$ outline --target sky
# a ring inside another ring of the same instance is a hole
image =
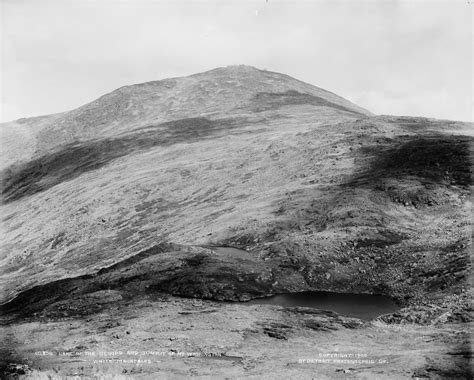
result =
[[[192,74],[227,65],[244,64],[283,73],[333,92],[377,114],[409,115],[468,121],[473,121],[473,21],[474,0],[330,0],[325,1],[275,0],[180,1],[146,0],[1,0],[0,121],[60,112],[76,108],[124,85]]]

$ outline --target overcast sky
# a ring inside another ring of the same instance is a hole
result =
[[[473,0],[424,1],[420,0],[327,1],[269,0],[227,1],[93,0],[0,0],[2,5],[1,36],[1,121],[64,111],[75,108],[124,85],[190,74],[233,64],[245,64],[285,73],[338,94],[377,114],[413,115],[460,120],[472,120],[473,66],[472,60],[473,42]]]

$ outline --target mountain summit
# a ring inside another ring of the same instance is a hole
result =
[[[220,68],[185,77],[167,79],[122,87],[74,110],[58,114],[27,119],[22,119],[1,125],[2,138],[5,142],[2,153],[3,165],[44,153],[56,147],[77,141],[114,136],[120,133],[126,133],[144,126],[180,119],[196,117],[216,118],[259,114],[263,118],[270,111],[291,106],[310,107],[312,112],[321,114],[321,118],[342,115],[370,115],[369,112],[332,93],[282,74],[257,69],[250,66],[239,65]]]

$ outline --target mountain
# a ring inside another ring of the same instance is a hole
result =
[[[242,65],[216,69],[203,73],[181,78],[174,78],[122,87],[90,103],[69,112],[29,119],[23,119],[1,125],[2,138],[6,141],[2,155],[4,165],[47,152],[56,147],[84,140],[117,136],[118,134],[130,132],[141,127],[154,126],[161,123],[200,116],[212,119],[226,117],[243,117],[290,105],[312,105],[320,107],[322,114],[331,111],[343,111],[347,113],[369,115],[369,112],[334,94],[282,74],[259,70],[255,68]]]
[[[470,192],[473,124],[416,117],[378,116],[332,93],[284,75],[245,66],[231,66],[193,75],[122,87],[72,111],[2,124],[2,238],[0,266],[1,299],[7,324],[95,315],[101,324],[105,313],[119,306],[122,313],[146,309],[145,301],[178,308],[189,303],[181,298],[152,298],[178,296],[205,299],[223,319],[229,312],[212,302],[217,300],[242,301],[279,293],[317,291],[387,295],[397,300],[404,309],[383,319],[384,324],[415,322],[421,326],[443,321],[456,324],[462,333],[469,306]],[[267,336],[287,336],[280,324],[290,317],[299,323],[289,329],[302,330],[303,316],[278,317],[276,322],[265,314]],[[320,317],[321,329],[342,329],[339,337],[345,342],[349,322],[327,315]],[[438,369],[452,374],[459,362],[453,360],[436,364]],[[242,308],[250,306],[235,306],[235,313],[251,324]],[[143,316],[133,315],[136,326],[144,323]],[[17,351],[24,355],[27,348],[16,342]],[[130,347],[140,343],[128,337]],[[410,367],[415,374],[426,369]],[[422,326],[414,334],[424,335]]]

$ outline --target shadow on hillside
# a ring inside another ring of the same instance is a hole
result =
[[[161,146],[168,146],[179,143],[188,142],[193,142],[210,137],[215,137],[237,127],[242,126],[242,120],[234,119],[217,120],[215,121],[204,118],[189,118],[147,127],[135,132],[115,138],[89,141],[66,145],[57,151],[19,165],[12,165],[0,173],[2,180],[2,187],[1,191],[4,204],[48,189],[62,182],[73,179],[86,172],[100,168],[117,158],[136,152],[150,149]]]
[[[466,136],[454,136],[439,134],[431,134],[422,136],[400,136],[391,140],[386,144],[361,147],[361,156],[370,158],[370,162],[362,172],[346,183],[345,186],[357,186],[373,188],[380,190],[387,190],[380,187],[385,180],[393,180],[416,179],[423,185],[434,185],[457,186],[468,189],[472,182],[471,175],[470,146],[473,142],[473,138]]]
[[[294,90],[289,90],[289,91],[278,93],[261,92],[255,95],[253,99],[253,111],[258,112],[272,110],[289,105],[302,105],[306,104],[318,106],[323,106],[336,109],[354,114],[362,115],[362,114],[346,107],[328,101],[323,98],[316,96],[299,92]]]
[[[246,259],[218,251],[211,253],[208,249],[163,242],[91,274],[61,279],[32,287],[21,292],[13,298],[0,306],[0,326],[27,318],[38,318],[42,316],[55,317],[90,315],[100,310],[107,302],[96,302],[94,293],[104,291],[118,291],[125,297],[135,298],[155,294],[171,294],[176,296],[230,301],[247,300],[251,298],[264,296],[274,292],[273,287],[275,280],[272,270],[268,263],[264,264],[250,256]]]
[[[1,305],[0,306],[0,315],[6,315],[12,313],[18,313],[23,316],[30,316],[35,312],[42,310],[49,305],[59,300],[66,299],[73,294],[84,294],[105,289],[113,289],[122,287],[128,282],[138,279],[144,281],[148,273],[148,277],[152,276],[149,272],[153,272],[149,265],[142,267],[135,265],[139,262],[153,256],[168,252],[184,250],[182,246],[163,242],[112,265],[101,269],[95,273],[62,279],[35,286],[29,289],[22,291],[11,300]],[[129,271],[126,273],[120,272],[125,268]]]

